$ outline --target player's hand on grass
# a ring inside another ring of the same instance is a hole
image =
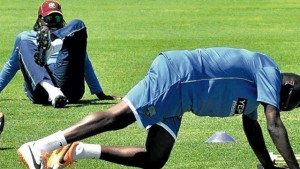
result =
[[[96,94],[99,100],[120,100],[123,98],[120,96],[115,96],[107,95],[102,92]]]

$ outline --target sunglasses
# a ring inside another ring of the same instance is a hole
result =
[[[285,84],[285,89],[283,90],[285,90],[282,97],[283,101],[281,104],[281,106],[283,109],[284,110],[289,110],[289,106],[292,94],[294,90],[295,84],[293,80],[290,84]]]
[[[53,14],[55,15],[51,14],[53,15],[49,15],[45,17],[42,17],[42,20],[47,23],[61,23],[63,20],[63,16],[59,14]]]

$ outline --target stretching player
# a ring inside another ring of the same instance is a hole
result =
[[[84,118],[76,124],[39,140],[23,144],[18,150],[21,160],[30,168],[39,168],[46,165],[45,154],[54,151],[50,158],[48,166],[53,168],[64,167],[79,159],[86,158],[96,158],[124,165],[146,168],[162,168],[168,159],[176,139],[184,113],[190,111],[199,116],[226,117],[241,114],[245,133],[251,147],[259,160],[265,168],[279,168],[274,167],[265,144],[261,128],[258,120],[258,107],[261,103],[264,108],[268,130],[271,137],[280,154],[282,155],[290,169],[297,169],[299,166],[289,141],[288,135],[280,116],[280,110],[289,111],[299,106],[300,100],[300,76],[290,73],[281,73],[272,59],[266,55],[243,49],[221,48],[207,48],[203,49],[161,52],[153,62],[146,76],[135,86],[131,89],[121,102],[106,110],[93,113]],[[98,144],[86,144],[78,141],[106,131],[122,129],[136,121],[148,130],[148,134],[145,147],[127,146],[122,147],[108,146],[102,146]]]
[[[0,92],[3,90],[15,75],[18,70],[21,69],[24,79],[25,92],[28,97],[33,103],[44,104],[52,103],[53,107],[64,107],[67,102],[74,103],[81,99],[84,93],[84,84],[86,80],[92,94],[96,94],[100,100],[112,100],[119,97],[105,95],[95,74],[91,63],[86,52],[87,40],[87,36],[86,27],[81,20],[72,20],[70,23],[66,24],[63,18],[63,14],[59,3],[55,1],[45,1],[40,6],[38,10],[38,17],[33,29],[35,30],[21,32],[16,38],[13,50],[9,59],[5,64],[0,74]]]

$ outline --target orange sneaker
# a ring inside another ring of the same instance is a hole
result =
[[[73,152],[75,148],[79,143],[80,142],[74,142],[54,151],[51,155],[48,161],[48,165],[47,163],[48,169],[62,169],[69,165],[74,167]]]

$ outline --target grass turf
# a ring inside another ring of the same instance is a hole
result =
[[[60,0],[66,21],[77,18],[84,20],[88,28],[88,53],[104,90],[108,94],[123,95],[143,77],[155,56],[161,51],[176,49],[192,49],[200,47],[225,46],[251,49],[269,54],[276,61],[283,72],[294,72],[300,74],[298,56],[300,47],[299,42],[299,32],[300,26],[298,20],[300,5],[297,0],[281,1],[277,0],[269,1],[195,0],[177,1],[166,0],[140,1],[135,0],[129,1],[110,1],[106,0],[98,1],[94,0],[86,1],[72,0],[74,1]],[[23,143],[37,139],[69,126],[91,112],[103,110],[116,103],[115,101],[97,101],[95,96],[90,95],[87,88],[81,104],[69,105],[63,109],[55,109],[50,106],[33,105],[26,97],[23,92],[21,71],[18,73],[8,86],[0,94],[0,111],[5,112],[6,124],[0,140],[0,168],[24,168],[17,155],[16,150]],[[220,168],[249,169],[256,168],[257,160],[246,140],[242,128],[240,117],[226,118],[196,118],[191,113],[187,113],[184,118],[175,147],[165,168]],[[15,36],[23,30],[31,29],[35,21],[38,7],[43,0],[38,1],[2,0],[0,20],[0,68],[4,65],[11,52]],[[135,124],[124,130],[106,133],[84,140],[89,143],[98,143],[108,145],[144,145],[146,132]],[[282,118],[288,130],[291,142],[296,153],[300,152],[298,129],[299,123],[299,109],[289,113],[282,113]],[[231,144],[208,144],[204,142],[216,131],[225,131],[238,142]],[[96,168],[128,168],[103,161],[91,160],[82,160],[77,163],[77,169]],[[259,117],[269,151],[277,152],[267,133],[264,116],[260,107]]]

